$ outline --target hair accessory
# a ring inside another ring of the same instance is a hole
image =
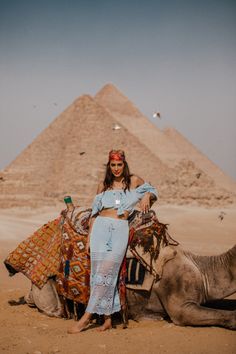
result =
[[[114,160],[121,161],[119,160],[124,161],[125,159],[125,154],[123,150],[111,150],[109,153],[109,161]]]

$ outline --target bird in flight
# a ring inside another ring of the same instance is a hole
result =
[[[113,126],[113,130],[118,130],[122,128],[117,124],[117,123]]]
[[[157,112],[156,110],[153,114],[153,118],[157,118],[161,119],[161,114],[159,110]]]

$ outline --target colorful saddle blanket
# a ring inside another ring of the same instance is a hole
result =
[[[85,222],[80,223],[79,232],[75,229],[75,224],[66,218],[66,219],[62,226],[60,254],[60,261],[56,279],[58,294],[63,296],[64,298],[72,300],[75,302],[84,304],[88,303],[90,286],[89,287],[90,279],[90,260],[89,256],[85,250],[88,232],[88,223],[91,210],[80,211],[81,218]]]
[[[146,268],[135,258],[127,258],[126,261],[126,276],[125,283],[128,284],[138,285],[142,285],[144,280]]]
[[[41,289],[48,280],[51,277],[55,276],[58,270],[59,258],[59,252],[61,244],[61,235],[60,222],[61,218],[59,218],[49,222],[41,227],[32,235],[18,245],[18,246],[14,251],[9,254],[4,263],[8,270],[10,275],[13,275],[18,272],[22,272],[26,276],[39,288]]]
[[[159,222],[154,211],[150,210],[148,214],[137,213],[133,220],[130,224],[130,234],[129,249],[131,253],[145,268],[148,272],[154,276],[155,280],[159,280],[160,276],[156,270],[156,266],[158,262],[158,257],[161,249],[167,246],[171,245],[175,246],[179,243],[173,239],[169,234],[167,230],[167,225]]]

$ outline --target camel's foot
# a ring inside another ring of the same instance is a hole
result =
[[[17,300],[19,301],[13,300],[9,300],[8,303],[10,306],[15,306],[22,305],[26,304],[25,298],[23,297],[21,297]]]

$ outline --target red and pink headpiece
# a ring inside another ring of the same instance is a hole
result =
[[[120,161],[120,160],[123,161],[125,160],[125,154],[123,150],[111,150],[109,153],[109,161],[113,160]]]

